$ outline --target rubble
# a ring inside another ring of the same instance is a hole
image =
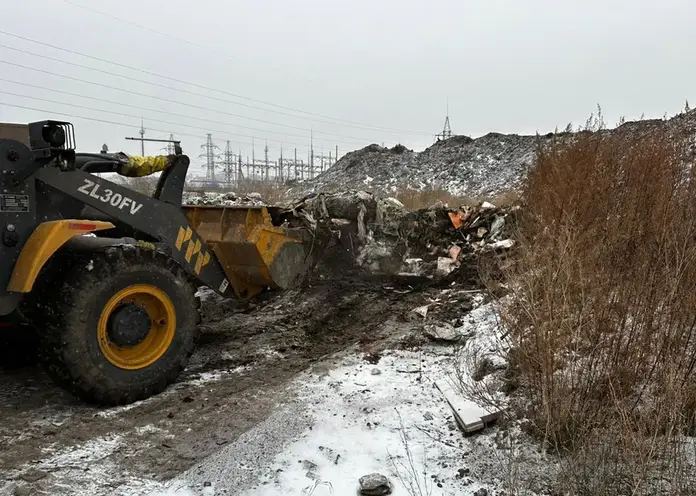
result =
[[[400,202],[390,198],[384,199],[363,191],[345,191],[345,192],[312,194],[290,204],[288,208],[295,216],[311,219],[315,223],[320,220],[327,221],[332,233],[332,245],[326,250],[333,250],[335,257],[331,260],[335,268],[345,271],[351,268],[364,270],[369,273],[401,277],[415,277],[437,280],[453,277],[464,267],[474,268],[479,254],[508,250],[515,244],[510,239],[517,209],[512,207],[499,208],[486,201],[478,206],[453,209],[441,204],[413,212],[407,211]]]
[[[454,326],[448,323],[442,323],[438,325],[432,325],[426,326],[424,333],[428,338],[434,341],[449,342],[455,342],[460,340],[462,336]]]
[[[247,195],[240,196],[233,192],[219,193],[204,193],[199,194],[185,193],[183,199],[183,204],[196,206],[200,205],[231,206],[264,206],[269,204],[257,193],[251,193]]]
[[[400,189],[423,190],[442,189],[453,195],[468,196],[475,198],[491,197],[508,190],[519,190],[528,172],[535,163],[537,144],[545,145],[556,140],[570,140],[577,135],[577,130],[533,135],[504,134],[493,132],[474,139],[467,136],[456,136],[435,143],[421,152],[410,150],[401,145],[389,148],[373,144],[347,154],[326,171],[301,186],[297,191],[324,191],[334,188],[366,189],[379,194],[392,194]],[[639,137],[663,126],[676,133],[685,130],[693,132],[696,127],[696,110],[665,119],[655,119],[626,122],[615,128],[601,130],[603,134],[626,133]]]

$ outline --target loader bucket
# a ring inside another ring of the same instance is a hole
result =
[[[182,208],[193,229],[213,251],[226,273],[238,297],[245,299],[251,297],[267,288],[289,289],[296,286],[303,281],[313,266],[311,235],[306,229],[274,225],[267,207],[182,206]]]

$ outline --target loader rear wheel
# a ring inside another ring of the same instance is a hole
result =
[[[80,256],[67,277],[59,283],[59,292],[48,299],[48,324],[42,332],[41,348],[48,372],[57,382],[85,401],[105,405],[125,404],[144,399],[160,392],[175,380],[186,366],[195,346],[200,321],[199,302],[195,295],[195,287],[181,268],[161,253],[132,247],[128,249],[113,248],[106,252]]]

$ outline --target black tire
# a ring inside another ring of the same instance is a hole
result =
[[[43,304],[40,310],[46,325],[36,325],[40,335],[40,355],[48,373],[56,382],[86,402],[102,405],[114,405],[125,404],[144,399],[161,392],[178,377],[187,365],[198,339],[200,319],[200,300],[195,297],[195,286],[183,269],[162,253],[130,246],[111,248],[104,252],[75,256],[68,274],[58,280],[50,281],[44,286],[51,294],[38,290]],[[105,355],[100,347],[97,330],[100,316],[109,299],[121,290],[135,284],[145,284],[153,286],[166,293],[176,312],[174,336],[162,356],[153,363],[137,370],[127,370],[114,365]]]

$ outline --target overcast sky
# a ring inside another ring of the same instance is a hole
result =
[[[167,138],[171,132],[182,141],[183,150],[196,160],[208,131],[222,150],[227,141],[244,155],[251,155],[253,136],[258,159],[267,140],[271,158],[278,157],[282,143],[284,154],[306,157],[312,129],[316,153],[339,149],[339,154],[375,142],[391,146],[398,142],[419,151],[430,144],[443,125],[448,97],[452,132],[476,137],[491,131],[510,133],[548,132],[567,123],[582,124],[599,102],[608,125],[621,118],[658,117],[679,112],[689,96],[696,105],[696,2],[685,0],[585,0],[581,2],[552,0],[263,0],[3,0],[13,5],[0,29],[0,60],[23,66],[0,63],[0,122],[26,122],[48,118],[68,119],[75,123],[78,147],[83,151],[98,151],[104,142],[112,149],[137,154],[140,145],[122,138],[137,135],[141,115],[149,138]],[[94,57],[102,61],[42,45],[7,33]],[[156,153],[160,145],[148,144],[145,152]]]

